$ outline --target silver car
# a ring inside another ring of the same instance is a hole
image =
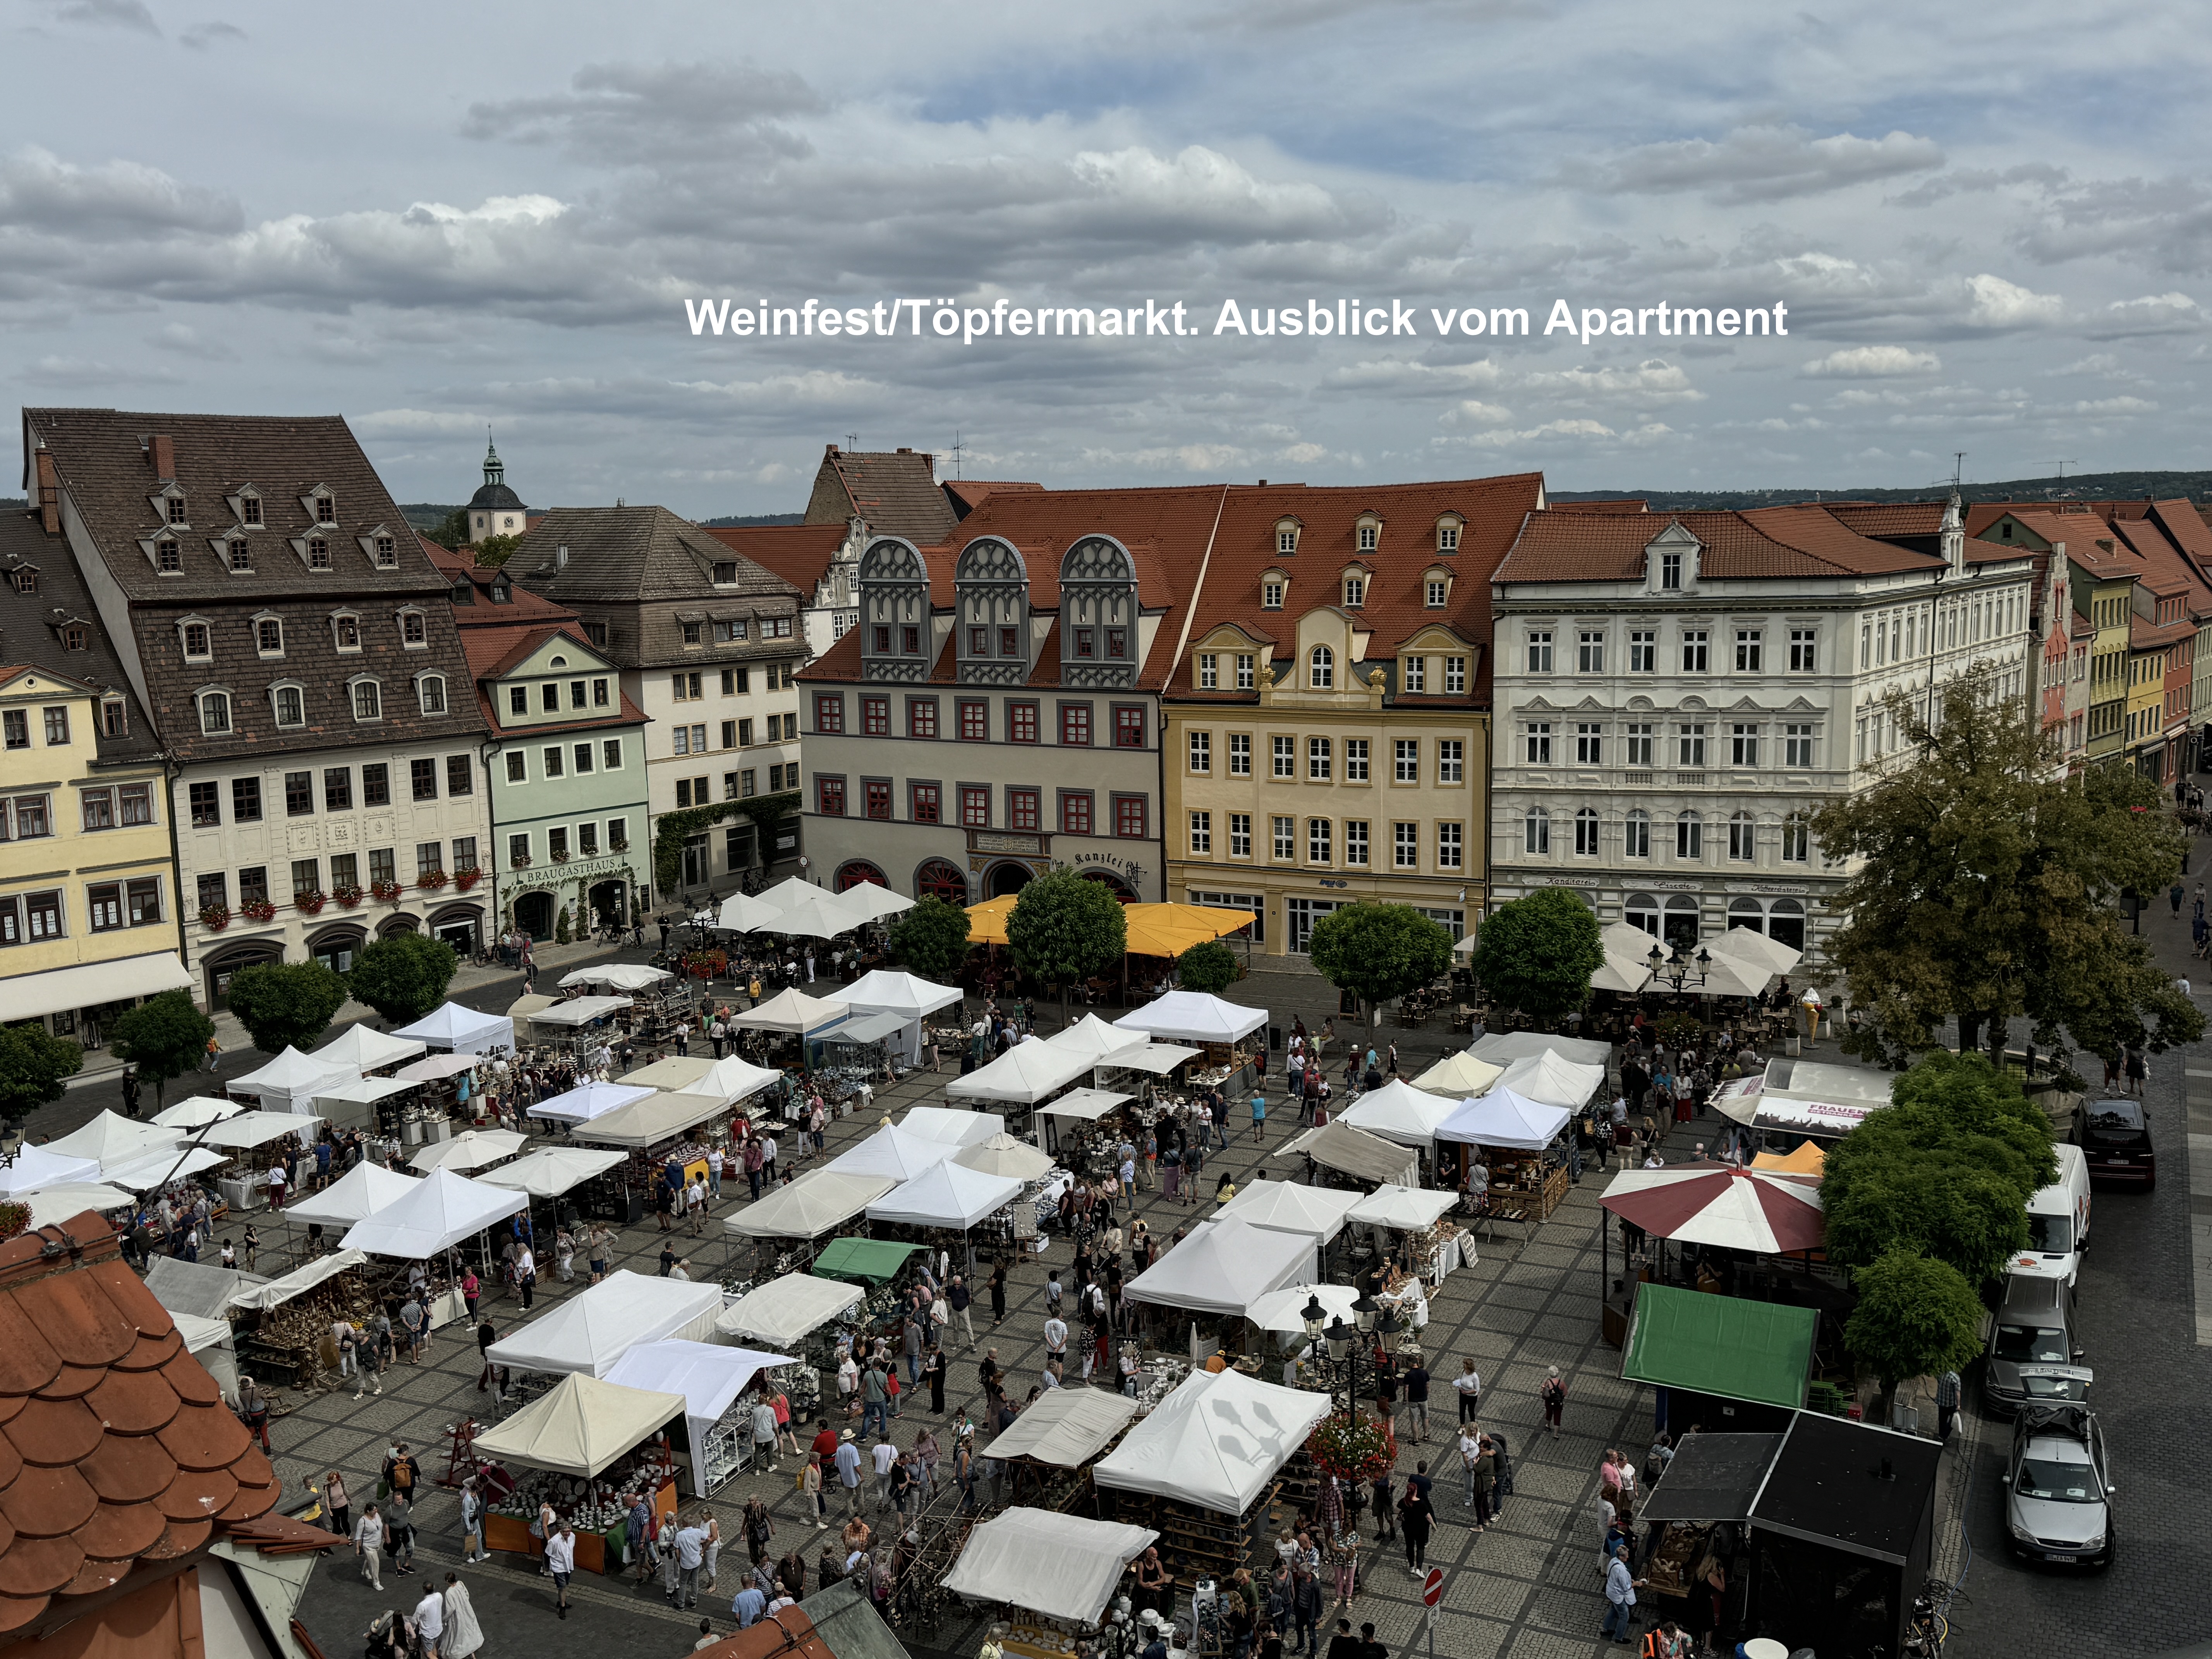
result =
[[[2010,1455],[2003,1479],[2007,1528],[2012,1550],[2027,1559],[2057,1565],[2103,1568],[2110,1565],[2117,1542],[2106,1447],[2097,1417],[2084,1404],[2068,1402],[2023,1405],[2015,1419]]]

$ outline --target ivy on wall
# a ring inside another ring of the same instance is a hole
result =
[[[682,851],[686,840],[735,814],[744,815],[763,830],[799,810],[800,794],[796,791],[787,791],[667,812],[658,818],[653,847],[653,866],[656,885],[664,894],[679,885],[682,869]]]

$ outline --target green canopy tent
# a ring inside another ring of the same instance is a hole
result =
[[[877,1289],[893,1281],[912,1256],[927,1249],[921,1245],[858,1237],[842,1237],[831,1241],[816,1258],[809,1271],[817,1277],[863,1284]]]
[[[1694,1424],[1715,1431],[1769,1432],[1787,1429],[1791,1414],[1805,1407],[1818,1320],[1814,1310],[1645,1283],[1639,1286],[1624,1351],[1623,1379],[1651,1384],[1656,1391],[1654,1426],[1680,1434]]]

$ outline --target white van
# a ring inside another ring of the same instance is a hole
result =
[[[2081,1254],[2088,1242],[2091,1197],[2087,1164],[2081,1148],[2063,1143],[2055,1146],[2059,1180],[2032,1194],[2027,1204],[2030,1240],[2028,1249],[2013,1257],[2008,1267],[2013,1276],[2061,1279],[2069,1288],[2075,1284]]]

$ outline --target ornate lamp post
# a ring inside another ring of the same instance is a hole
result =
[[[1647,962],[1656,978],[1668,983],[1674,994],[1680,994],[1687,984],[1703,985],[1707,978],[1711,959],[1708,951],[1701,946],[1693,958],[1686,957],[1679,945],[1671,947],[1663,956],[1660,946],[1655,945],[1647,955]]]

